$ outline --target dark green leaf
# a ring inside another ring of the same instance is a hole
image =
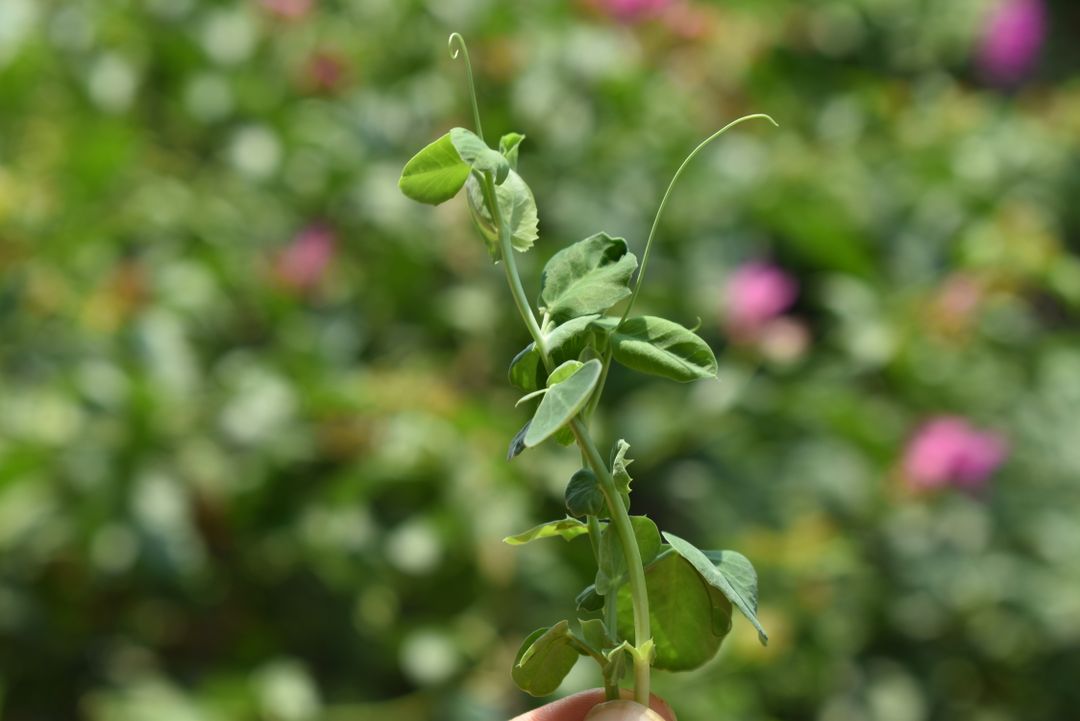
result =
[[[503,222],[509,224],[512,247],[519,252],[524,252],[530,249],[538,236],[538,215],[532,192],[524,181],[514,170],[510,170],[505,182],[494,188]],[[499,257],[499,242],[498,231],[487,208],[482,187],[475,177],[469,177],[466,188],[469,205],[474,221],[488,244],[489,252],[495,260]]]
[[[488,147],[484,141],[473,132],[463,128],[454,128],[449,131],[450,139],[462,160],[470,165],[472,169],[482,172],[491,173],[494,177],[496,184],[502,184],[506,179],[510,170],[510,165],[507,158],[502,154]]]
[[[470,176],[470,165],[464,161],[452,142],[449,132],[421,150],[405,165],[399,183],[399,187],[405,195],[414,200],[428,204],[437,205],[455,196]]]
[[[519,688],[534,696],[544,696],[553,693],[558,687],[577,661],[579,653],[571,644],[568,621],[563,620],[549,628],[536,630],[526,638],[519,650],[512,671],[512,678]]]
[[[524,451],[526,447],[524,441],[525,436],[528,432],[531,421],[530,419],[515,435],[509,445],[507,455],[507,461],[511,460]]]
[[[767,646],[768,636],[757,618],[757,576],[749,560],[734,551],[713,552],[713,557],[719,559],[716,563],[707,555],[688,542],[670,533],[664,533],[663,536],[675,551],[693,565],[707,583],[721,591],[757,629],[760,642]]]
[[[593,471],[584,468],[577,471],[571,478],[566,488],[564,497],[567,510],[572,516],[605,516],[607,512],[606,502],[599,486],[598,479]]]
[[[717,362],[711,349],[701,338],[688,329],[672,321],[652,316],[642,316],[628,319],[618,328],[616,319],[599,319],[594,325],[613,330],[610,337],[614,358],[628,368],[682,382],[715,377],[717,370]]]
[[[582,365],[575,373],[565,380],[550,386],[537,408],[525,437],[525,447],[534,447],[554,434],[573,419],[585,405],[598,381],[601,370],[601,363],[596,359]]]
[[[573,319],[552,329],[544,338],[552,363],[559,364],[571,359],[577,359],[587,344],[591,333],[590,324],[601,316],[594,314]],[[509,377],[511,383],[526,393],[544,387],[544,370],[540,353],[531,342],[527,347],[517,354],[510,364]]]
[[[628,282],[637,265],[637,257],[628,252],[625,240],[600,233],[573,244],[555,254],[548,262],[543,272],[539,305],[557,322],[585,315],[603,312],[631,294]]]
[[[512,169],[517,169],[519,145],[527,136],[514,132],[502,136],[500,140],[500,151],[508,161]]]
[[[610,522],[604,529],[600,541],[600,550],[595,585],[597,593],[605,595],[618,587],[626,581],[627,566],[615,524]],[[661,550],[660,532],[654,522],[646,516],[631,516],[630,519],[643,564],[649,564]]]
[[[524,532],[504,538],[504,542],[510,545],[522,545],[535,540],[559,536],[568,541],[588,532],[588,526],[580,520],[570,517],[541,524]]]
[[[732,605],[721,592],[709,586],[690,563],[677,554],[667,549],[645,568],[647,593],[649,597],[651,630],[655,644],[654,667],[676,671],[696,669],[714,657],[730,628]],[[617,608],[620,633],[624,638],[633,638],[633,611],[629,586],[624,586],[619,590]]]
[[[596,592],[595,584],[590,584],[577,595],[575,601],[578,612],[593,612],[602,609],[604,604],[604,598]]]

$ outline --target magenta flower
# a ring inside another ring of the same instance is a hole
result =
[[[728,324],[732,332],[741,335],[753,335],[769,321],[789,308],[794,302],[798,294],[798,285],[793,278],[777,266],[762,262],[752,262],[738,268],[729,280],[726,290],[726,307]]]
[[[263,7],[275,14],[283,18],[291,20],[299,19],[308,14],[314,5],[315,0],[260,0]]]
[[[1027,75],[1037,61],[1046,36],[1046,15],[1043,0],[1001,0],[989,17],[984,30],[979,50],[978,63],[982,71],[992,82],[1003,85],[1014,84]]]
[[[315,224],[307,227],[297,234],[288,246],[278,255],[275,266],[276,274],[283,284],[295,290],[307,290],[316,286],[321,280],[333,257],[335,244],[335,235],[332,229],[324,225]]]
[[[675,0],[601,0],[599,4],[602,10],[622,22],[636,22],[658,14],[673,4]]]
[[[997,433],[976,430],[962,417],[942,416],[933,419],[921,426],[907,445],[903,462],[904,475],[911,486],[918,489],[931,489],[950,485],[968,490],[978,490],[984,486],[988,478],[1004,461],[1008,453],[1006,441]]]

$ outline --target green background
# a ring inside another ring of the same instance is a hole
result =
[[[328,0],[290,21],[253,2],[1,0],[0,5],[0,710],[10,721],[367,720],[502,721],[536,703],[512,687],[508,668],[524,635],[573,613],[573,596],[592,576],[588,543],[553,541],[512,549],[499,539],[562,513],[562,491],[578,456],[551,443],[506,463],[505,444],[528,415],[505,380],[505,367],[528,338],[460,198],[433,210],[402,198],[395,183],[406,159],[452,125],[472,125],[461,65],[448,59],[445,37],[456,29],[470,41],[488,142],[513,129],[527,134],[519,165],[538,202],[542,237],[520,264],[531,296],[544,260],[568,243],[604,229],[640,251],[662,190],[683,156],[711,131],[745,112],[768,112],[782,125],[744,124],[695,161],[667,210],[638,309],[700,326],[720,360],[720,379],[685,386],[613,370],[596,428],[601,444],[632,443],[635,511],[705,548],[737,548],[757,564],[768,649],[741,617],[716,661],[692,674],[654,676],[682,720],[1062,721],[1080,706],[1080,63],[1076,3],[1050,3],[1049,37],[1033,75],[1013,88],[990,85],[973,63],[990,0],[733,1],[683,3],[684,13],[622,24],[585,1]],[[908,492],[899,472],[905,442],[923,420],[955,413],[1007,437],[1011,455],[981,494]],[[797,276],[801,294],[790,314],[810,331],[806,352],[782,359],[728,341],[722,326],[723,285],[735,266],[765,257]],[[298,291],[274,274],[283,247],[313,222],[334,229],[335,257],[315,287]],[[982,289],[973,310],[944,314],[941,297],[958,277]],[[566,692],[598,684],[594,669],[582,662],[562,686]],[[320,84],[311,65],[318,56],[341,72]]]

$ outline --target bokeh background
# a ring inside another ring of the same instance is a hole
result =
[[[562,487],[577,465],[574,451],[546,446],[506,463],[505,445],[527,415],[504,379],[507,363],[528,339],[460,199],[432,210],[401,197],[395,183],[406,158],[453,125],[472,125],[461,66],[446,55],[446,35],[457,29],[470,41],[489,143],[511,129],[527,134],[520,166],[540,205],[541,241],[520,261],[531,295],[544,260],[565,244],[600,230],[625,237],[639,255],[659,197],[680,159],[709,132],[744,112],[770,112],[782,125],[743,124],[696,160],[667,210],[639,308],[700,326],[720,357],[720,380],[686,386],[613,372],[595,430],[602,442],[631,441],[636,510],[703,547],[740,549],[758,565],[768,649],[741,620],[716,661],[695,673],[655,678],[684,721],[1062,721],[1080,707],[1080,7],[1072,0],[528,0],[0,0],[0,705],[3,720],[180,721],[502,721],[536,703],[513,688],[508,670],[519,641],[532,629],[568,616],[592,569],[587,543],[550,541],[512,550],[500,538],[561,514]],[[595,671],[582,661],[561,690],[595,686]]]

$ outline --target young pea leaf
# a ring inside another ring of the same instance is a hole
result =
[[[466,182],[470,175],[470,165],[462,158],[451,139],[451,134],[447,133],[421,150],[405,165],[398,186],[404,194],[410,198],[427,204],[438,205],[455,196]]]
[[[601,363],[596,359],[582,365],[566,379],[552,385],[538,406],[524,440],[525,446],[529,448],[534,447],[550,437],[574,418],[584,407],[597,383],[601,372]]]
[[[510,170],[504,182],[494,188],[502,221],[510,227],[512,247],[519,252],[527,252],[538,237],[538,214],[533,194],[525,182],[514,170]],[[498,230],[487,208],[482,187],[475,177],[469,177],[466,186],[469,207],[474,220],[486,242],[492,258],[497,260],[499,256],[499,241]]]
[[[547,385],[549,389],[555,384],[563,382],[575,374],[584,364],[576,360],[572,359],[564,362],[554,369],[547,380]]]
[[[515,132],[512,132],[502,136],[500,140],[500,151],[510,164],[511,168],[516,170],[517,166],[519,145],[524,140],[526,136]]]
[[[588,533],[588,526],[580,520],[570,517],[541,524],[524,532],[504,538],[503,542],[509,545],[523,545],[535,540],[559,536],[568,541],[572,540],[581,535]]]
[[[701,576],[689,562],[667,549],[645,568],[647,591],[650,603],[650,623],[655,649],[653,665],[657,668],[674,671],[689,670],[700,667],[715,655],[731,627],[732,605],[722,593],[703,582]],[[634,627],[631,594],[628,586],[622,586],[617,597],[617,611],[619,631],[623,638],[633,638]]]
[[[590,314],[603,312],[631,294],[628,282],[637,265],[637,258],[628,251],[625,240],[600,233],[577,242],[553,255],[543,270],[539,303],[556,322]]]
[[[626,581],[627,566],[615,525],[609,522],[602,533],[599,548],[598,569],[595,582],[596,592],[605,595],[616,589]],[[643,564],[649,564],[661,550],[660,532],[654,522],[646,516],[631,516],[630,518]]]
[[[613,328],[610,339],[613,351],[613,357],[626,367],[642,372],[661,376],[680,382],[687,382],[698,379],[715,377],[717,370],[717,362],[711,349],[699,336],[675,322],[652,316],[641,316],[628,319],[619,327],[615,319],[601,319],[593,323],[603,328]]]
[[[579,620],[582,632],[581,637],[585,644],[596,651],[602,652],[606,649],[615,645],[613,641],[608,635],[604,622],[598,619],[588,619],[586,620]]]
[[[628,508],[629,505],[630,484],[632,480],[626,468],[634,461],[626,457],[630,447],[628,443],[623,439],[619,439],[612,450],[611,459],[611,470],[613,479],[617,489],[623,497]]]
[[[596,592],[595,584],[590,584],[577,595],[575,599],[576,607],[579,613],[598,611],[604,607],[604,598]]]
[[[600,317],[598,313],[573,319],[556,327],[545,336],[545,342],[552,361],[557,364],[577,358],[587,345],[591,334],[590,323]],[[543,375],[544,371],[540,353],[531,342],[527,347],[517,354],[512,361],[509,370],[509,380],[513,385],[526,392],[533,391],[543,387],[544,381]]]
[[[566,507],[571,516],[584,516],[588,515],[601,516],[607,516],[607,507],[596,476],[590,469],[579,469],[571,478],[564,493]]]
[[[675,551],[693,565],[707,583],[721,591],[757,629],[760,642],[766,646],[768,642],[768,636],[757,618],[757,576],[749,560],[734,551],[714,552],[713,557],[719,559],[716,563],[706,554],[688,542],[672,534],[664,532],[663,536]]]
[[[522,644],[518,652],[512,671],[512,678],[520,689],[534,696],[544,696],[553,693],[576,662],[579,654],[572,644],[568,622],[563,620],[549,628],[535,630]]]
[[[526,449],[524,439],[529,429],[531,423],[531,419],[518,431],[512,439],[509,445],[507,455],[507,460],[510,461]]]
[[[460,127],[449,130],[450,139],[462,160],[468,164],[473,170],[491,173],[494,177],[495,183],[501,185],[506,179],[510,170],[509,160],[502,154],[488,147],[482,139],[471,131]]]

